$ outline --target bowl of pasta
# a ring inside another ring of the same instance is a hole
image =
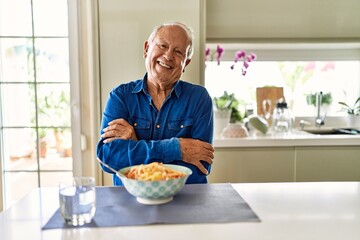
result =
[[[137,201],[143,204],[147,204],[151,205],[156,204],[163,204],[172,201],[173,197],[183,188],[187,179],[192,173],[191,169],[183,166],[155,162],[148,164],[143,164],[124,168],[119,170],[117,174],[123,183],[127,191],[131,194],[136,197]]]

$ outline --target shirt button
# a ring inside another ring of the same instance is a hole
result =
[[[136,123],[133,124],[135,128],[137,125],[137,123]]]
[[[160,126],[159,124],[155,126],[157,127],[155,128],[158,128],[159,130]]]
[[[180,128],[184,128],[184,125],[181,125]]]

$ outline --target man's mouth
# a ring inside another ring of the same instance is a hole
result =
[[[158,61],[158,64],[162,66],[163,67],[170,69],[172,67],[162,62]]]

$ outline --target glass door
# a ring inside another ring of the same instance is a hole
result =
[[[56,186],[61,179],[73,177],[72,141],[70,114],[70,83],[69,60],[68,17],[67,0],[0,0],[0,140],[0,146],[2,191],[5,209],[36,187]]]

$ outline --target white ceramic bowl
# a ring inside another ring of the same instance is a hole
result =
[[[158,181],[146,181],[127,178],[125,175],[130,169],[132,166],[121,169],[119,171],[118,177],[120,178],[128,192],[137,198],[137,201],[144,204],[161,204],[169,202],[173,199],[173,196],[179,192],[183,187],[187,179],[192,173],[191,169],[183,166],[167,164],[163,165],[178,171],[185,173],[184,177],[180,178]]]

